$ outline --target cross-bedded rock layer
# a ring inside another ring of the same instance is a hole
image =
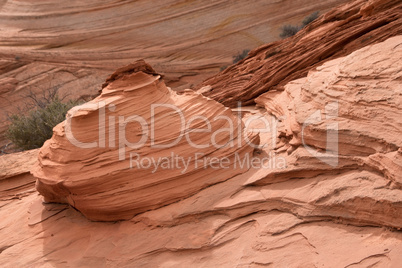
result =
[[[48,140],[39,152],[39,164],[33,173],[38,179],[36,188],[44,196],[46,201],[68,203],[93,220],[113,221],[132,218],[136,214],[172,203],[194,194],[207,187],[226,180],[247,170],[247,168],[236,166],[235,159],[244,157],[253,153],[253,147],[248,142],[258,145],[258,135],[246,133],[241,119],[234,115],[231,110],[216,102],[192,91],[179,95],[167,88],[157,73],[143,61],[139,61],[129,66],[120,69],[109,78],[105,84],[101,95],[94,100],[70,110],[67,115],[67,120],[55,127],[52,139]],[[228,167],[222,168],[210,161],[219,161],[224,158]]]
[[[59,94],[68,98],[89,100],[96,96],[100,85],[111,72],[136,60],[144,58],[158,71],[165,75],[164,81],[175,90],[183,90],[199,83],[219,71],[220,67],[233,63],[231,58],[245,49],[251,49],[277,39],[282,25],[301,21],[307,15],[315,11],[323,13],[346,0],[300,0],[296,6],[293,0],[257,0],[252,2],[224,0],[215,1],[169,0],[157,2],[145,0],[125,1],[105,0],[68,1],[63,2],[22,0],[0,0],[0,148],[8,142],[3,136],[7,128],[7,113],[19,113],[18,107],[24,107],[30,100],[27,96],[31,92],[39,97],[48,90],[58,89]]]
[[[259,95],[271,90],[283,90],[284,85],[293,80],[306,76],[309,71],[329,60],[345,56],[362,47],[384,41],[390,37],[402,34],[402,2],[397,0],[356,0],[339,6],[328,12],[293,36],[284,40],[266,44],[251,51],[246,59],[209,78],[195,88],[202,94],[218,101],[227,106],[235,107],[240,100],[244,105],[252,104]]]
[[[402,103],[401,80],[402,36],[397,36],[375,45],[365,47],[345,57],[333,60],[311,70],[306,78],[295,80],[287,84],[282,91],[271,91],[256,100],[262,108],[243,108],[243,122],[259,117],[252,125],[257,128],[274,119],[278,120],[268,133],[260,132],[260,144],[267,145],[254,157],[269,158],[269,162],[285,161],[285,166],[268,165],[264,168],[253,168],[203,188],[197,185],[203,175],[204,181],[228,175],[230,171],[200,171],[186,173],[184,178],[195,178],[187,184],[175,177],[174,186],[162,194],[154,184],[137,192],[147,199],[149,210],[138,214],[130,220],[115,222],[92,222],[66,204],[43,204],[41,197],[24,186],[21,193],[0,198],[0,262],[6,266],[52,266],[185,267],[399,267],[402,262],[402,162],[401,117]],[[40,176],[38,187],[50,200],[59,201],[76,199],[84,205],[92,205],[85,201],[86,193],[110,195],[109,188],[117,192],[127,186],[124,182],[118,187],[110,181],[103,181],[99,184],[88,184],[101,178],[125,173],[118,161],[110,162],[110,156],[118,157],[119,153],[100,149],[76,150],[63,136],[63,124],[55,128],[55,135],[39,153],[40,164],[33,173]],[[138,70],[137,65],[122,69],[127,75],[114,74],[95,103],[103,100],[108,110],[112,101],[116,104],[115,111],[142,111],[140,115],[147,117],[144,107],[153,103],[173,103],[190,114],[201,114],[209,116],[211,111],[232,117],[231,112],[213,101],[189,92],[180,97],[171,92],[148,66],[135,74],[130,71]],[[95,108],[88,104],[72,117],[73,127],[77,127],[76,138],[83,142],[100,141],[93,123],[97,121]],[[0,160],[12,169],[0,174],[0,186],[7,187],[7,180],[23,174],[31,163],[28,158],[33,152],[14,156],[2,156]],[[177,128],[174,112],[161,111],[163,142],[171,141]],[[195,189],[191,194],[182,197],[174,202],[161,206],[151,197],[177,197],[175,189]],[[75,178],[78,186],[89,185],[70,197],[65,189],[73,184]],[[142,174],[163,184],[166,177],[174,173],[158,173],[154,179],[151,174]],[[154,151],[144,146],[144,151],[151,155],[163,154],[164,150]],[[108,174],[109,162],[118,173]],[[106,124],[105,144],[109,142],[108,124]],[[138,185],[128,182],[129,189],[137,189]],[[125,102],[127,96],[135,106]],[[83,176],[91,177],[89,181],[82,180]],[[139,129],[126,127],[134,133]],[[195,133],[203,139],[205,133]],[[99,205],[108,205],[100,199]],[[174,130],[167,133],[164,128]],[[127,148],[126,153],[134,151]]]

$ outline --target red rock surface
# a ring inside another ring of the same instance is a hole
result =
[[[310,71],[307,77],[287,83],[283,91],[268,92],[258,103],[265,108],[243,110],[245,124],[251,118],[258,118],[251,126],[255,128],[263,125],[264,120],[280,119],[276,126],[272,125],[268,133],[260,132],[260,143],[266,145],[256,157],[270,157],[272,166],[265,168],[251,168],[246,172],[196,191],[176,202],[144,212],[127,221],[111,222],[91,222],[79,212],[66,205],[42,203],[40,196],[33,192],[18,199],[2,199],[0,214],[0,261],[5,267],[32,266],[66,266],[172,267],[399,267],[402,262],[402,197],[401,178],[402,164],[401,115],[402,107],[400,81],[402,50],[402,35],[372,46],[368,46],[345,57],[330,61]],[[107,85],[100,98],[116,101],[125,89],[133,88],[143,78],[145,88],[151,89],[157,84],[164,92],[168,91],[156,76],[140,73],[128,75]],[[58,146],[63,139],[60,125],[55,130],[53,142],[48,142],[39,156],[44,170],[55,162],[56,156],[61,160],[77,152],[73,151],[62,152],[63,148],[72,148],[66,145]],[[78,161],[84,171],[73,178],[78,181],[89,173],[84,170],[106,175],[104,166],[94,165],[89,161]],[[43,176],[51,178],[54,173],[73,172],[77,166],[67,166],[61,161]],[[172,99],[193,98],[186,109],[195,109],[196,100],[205,100],[192,92]],[[332,143],[326,144],[326,135],[338,132],[339,147]],[[222,111],[223,107],[210,100],[208,107],[217,106],[216,111]],[[91,128],[82,130],[82,135],[89,135]],[[166,189],[167,194],[177,195],[173,189]],[[85,154],[75,154],[80,159],[87,159]],[[280,159],[285,160],[286,166],[278,165]],[[158,192],[150,191],[148,195],[155,196]],[[99,157],[93,156],[90,160],[99,161]],[[49,152],[50,160],[46,159],[45,151]],[[90,114],[82,112],[83,119]],[[118,165],[117,159],[110,168]],[[88,188],[80,194],[93,190]]]
[[[402,67],[399,63],[402,58],[402,36],[396,36],[379,44],[361,49],[346,57],[330,61],[310,72],[308,76],[287,84],[284,91],[269,92],[258,98],[259,105],[264,105],[267,112],[280,119],[281,123],[278,127],[278,135],[282,141],[276,150],[285,150],[290,156],[295,158],[296,169],[269,172],[265,177],[248,181],[255,185],[264,185],[276,182],[281,182],[291,174],[298,177],[313,178],[321,178],[326,181],[316,181],[320,186],[320,196],[313,203],[317,206],[306,210],[311,217],[324,206],[336,205],[329,214],[338,215],[339,206],[343,206],[348,215],[344,220],[375,222],[395,228],[400,228],[401,203],[397,200],[402,197],[401,185],[402,175],[402,140],[400,135],[402,128],[402,94],[399,78]],[[335,192],[329,193],[326,183],[331,187],[339,187]],[[314,188],[307,199],[314,196]],[[345,197],[342,205],[338,202]]]
[[[39,149],[27,151],[6,155],[0,157],[0,200],[4,201],[8,199],[26,195],[28,193],[33,193],[32,188],[35,183],[35,179],[30,173],[31,169],[36,162]]]
[[[246,105],[253,104],[255,99],[262,94],[270,90],[283,90],[283,86],[290,81],[306,76],[309,71],[329,60],[345,56],[356,50],[365,46],[383,41],[392,36],[402,34],[402,2],[397,0],[355,0],[335,8],[322,16],[292,37],[287,39],[267,44],[251,51],[246,59],[209,78],[195,88],[199,92],[227,106],[236,107],[239,101]]]
[[[260,0],[252,2],[223,0],[217,1],[197,1],[165,0],[160,2],[143,0],[137,1],[112,1],[108,0],[64,1],[0,0],[0,147],[7,143],[3,135],[7,128],[6,113],[18,113],[17,107],[25,107],[29,91],[39,95],[48,89],[59,88],[60,95],[88,100],[97,95],[101,83],[115,70],[136,60],[144,58],[159,72],[163,73],[168,85],[175,89],[184,89],[200,83],[208,77],[218,72],[221,66],[231,64],[233,56],[245,49],[251,49],[277,39],[281,26],[286,23],[295,23],[301,21],[303,17],[317,10],[323,12],[347,0],[300,0],[296,6],[293,0]]]
[[[180,96],[167,88],[157,73],[142,60],[116,71],[107,81],[100,96],[85,104],[73,108],[67,115],[67,120],[55,127],[53,137],[44,144],[39,153],[39,164],[33,171],[34,176],[38,178],[36,186],[47,202],[60,202],[70,204],[90,219],[107,221],[126,220],[142,212],[158,208],[192,195],[210,186],[226,180],[247,170],[232,164],[223,169],[205,168],[209,166],[200,163],[204,157],[220,159],[227,158],[230,163],[235,163],[234,159],[238,156],[242,159],[253,152],[253,148],[247,144],[246,139],[258,145],[258,135],[245,133],[241,120],[232,114],[231,110],[218,103],[190,90]],[[162,169],[160,162],[167,164]],[[132,119],[131,123],[121,123]]]

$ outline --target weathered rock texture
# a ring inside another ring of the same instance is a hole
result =
[[[258,145],[258,134],[245,134],[242,121],[232,114],[231,110],[218,103],[190,90],[180,96],[167,88],[156,72],[142,60],[116,71],[107,81],[100,96],[85,104],[74,108],[67,113],[67,120],[55,127],[53,137],[44,144],[39,153],[39,165],[32,173],[38,178],[37,189],[44,197],[46,201],[68,203],[93,220],[113,221],[132,218],[136,214],[161,207],[192,195],[207,187],[226,180],[245,171],[245,167],[241,168],[231,165],[224,169],[210,168],[200,163],[201,155],[217,159],[226,158],[233,164],[235,157],[243,158],[247,154],[253,154],[253,147],[249,146],[246,140]],[[154,163],[165,163],[165,167],[158,166]]]
[[[366,47],[346,57],[331,61],[311,71],[307,77],[287,84],[284,91],[270,92],[259,102],[268,109],[248,109],[243,118],[259,117],[252,127],[261,127],[264,118],[271,119],[273,115],[282,120],[275,131],[260,134],[261,144],[266,144],[259,157],[271,156],[271,163],[285,158],[287,167],[273,165],[267,168],[251,169],[244,173],[206,188],[177,202],[142,213],[130,220],[111,223],[89,221],[77,211],[64,205],[42,204],[37,195],[32,193],[14,200],[1,201],[0,220],[0,261],[5,267],[28,266],[61,266],[180,267],[399,267],[402,262],[402,199],[401,178],[402,170],[401,131],[402,92],[400,86],[402,67],[398,63],[402,56],[402,37],[398,36],[374,46]],[[339,128],[339,155],[326,150],[324,130]],[[104,94],[119,96],[122,89],[132,87],[123,81],[117,80],[105,88]],[[138,73],[128,76],[126,82],[143,77],[145,82],[156,77]],[[310,123],[303,129],[304,141],[310,148],[302,145],[301,131],[305,122]],[[54,173],[66,168],[62,164],[53,167]],[[166,91],[159,80],[154,80],[148,87],[156,84]],[[91,162],[87,161],[82,176],[91,168]],[[92,172],[105,169],[99,165],[92,165]],[[334,101],[338,103],[338,115],[334,116],[336,111]],[[184,98],[201,99],[193,94]],[[60,157],[75,153],[66,151]],[[43,152],[40,157],[45,164]],[[180,182],[176,187],[183,188]],[[174,189],[168,189],[174,195]],[[150,195],[159,194],[151,191]]]
[[[298,213],[313,216],[325,214],[340,218],[345,221],[389,226],[397,229],[401,228],[402,199],[402,120],[402,90],[401,86],[402,67],[399,63],[402,58],[402,36],[397,36],[379,44],[361,49],[346,57],[330,61],[314,70],[305,78],[293,81],[287,84],[284,91],[271,91],[258,98],[258,104],[264,105],[268,113],[282,120],[278,130],[280,141],[277,150],[286,150],[292,167],[281,171],[273,170],[261,178],[253,178],[247,182],[262,187],[277,182],[282,183],[292,177],[315,181],[316,185],[308,187],[310,193],[303,196],[301,203],[313,203],[313,207],[305,207]],[[295,189],[285,199],[297,199]],[[327,212],[323,212],[322,208],[330,208]]]
[[[96,95],[100,85],[111,72],[136,60],[144,58],[158,71],[163,73],[169,86],[180,90],[199,83],[217,72],[221,66],[230,64],[233,56],[246,49],[251,49],[276,39],[283,24],[298,23],[307,15],[318,10],[323,13],[329,9],[348,0],[300,0],[296,6],[293,0],[256,0],[251,4],[245,1],[195,1],[167,0],[159,2],[145,0],[135,1],[88,0],[84,1],[64,1],[0,0],[0,147],[7,143],[2,136],[7,127],[5,112],[12,113],[18,112],[17,107],[25,107],[29,91],[39,95],[48,89],[59,88],[60,95],[68,95],[68,98],[83,98],[87,100]]]
[[[205,95],[218,101],[228,106],[235,107],[240,100],[245,105],[254,103],[255,98],[270,90],[283,90],[283,86],[290,81],[306,76],[308,71],[332,59],[347,55],[356,50],[365,46],[383,41],[392,36],[402,34],[402,2],[397,0],[356,0],[340,6],[323,15],[318,19],[290,38],[264,45],[250,52],[246,59],[216,75],[206,80],[195,88]]]
[[[35,179],[30,172],[33,166],[36,162],[39,149],[27,151],[13,154],[5,155],[0,158],[0,200],[6,200],[11,197],[14,198],[23,195],[27,193],[32,193],[32,188],[35,183]]]

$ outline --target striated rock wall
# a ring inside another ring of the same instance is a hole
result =
[[[30,171],[36,162],[37,160],[39,148],[34,150],[31,150],[8,155],[4,155],[0,157],[0,201],[8,200],[14,198],[18,198],[32,193],[34,184],[36,179],[30,173]]]
[[[67,120],[55,127],[53,137],[44,144],[39,153],[39,163],[33,174],[38,178],[36,187],[48,202],[57,202],[68,203],[80,211],[88,218],[94,220],[112,221],[132,218],[136,214],[172,203],[194,194],[207,187],[226,180],[247,170],[233,165],[235,157],[243,158],[245,154],[252,154],[254,148],[246,142],[258,145],[258,135],[245,132],[243,122],[233,114],[231,110],[218,103],[190,90],[179,96],[167,87],[157,73],[143,61],[139,61],[134,64],[118,70],[105,83],[101,95],[94,100],[70,110],[67,115]],[[229,165],[224,168],[210,168],[201,162],[205,155],[210,159],[227,159]]]
[[[254,103],[255,98],[270,90],[283,90],[283,86],[290,81],[306,76],[309,71],[329,60],[345,56],[356,50],[365,46],[383,41],[390,37],[402,34],[402,2],[397,0],[355,0],[333,9],[325,14],[292,37],[277,42],[269,43],[251,51],[246,59],[209,78],[195,88],[199,92],[227,106],[235,107],[240,100],[245,105]]]
[[[322,1],[302,0],[295,6],[294,1],[258,0],[251,4],[245,1],[193,1],[167,0],[159,2],[143,0],[135,1],[88,0],[84,1],[51,1],[9,0],[0,2],[0,147],[7,143],[2,136],[7,127],[6,113],[15,113],[28,102],[27,94],[31,91],[39,96],[48,89],[59,88],[60,95],[68,95],[67,98],[81,98],[88,100],[97,95],[100,85],[111,72],[136,60],[144,58],[163,74],[168,85],[175,89],[184,89],[200,83],[208,77],[218,72],[221,67],[232,63],[232,57],[245,49],[251,49],[277,39],[282,24],[299,22],[307,15],[318,10],[323,13],[329,9],[348,0],[326,0]]]
[[[33,193],[12,200],[0,201],[0,250],[0,261],[5,267],[26,266],[51,266],[188,267],[397,267],[401,264],[402,238],[402,193],[401,108],[400,76],[402,67],[398,63],[401,57],[402,37],[398,36],[357,51],[346,57],[330,61],[311,71],[307,77],[288,83],[283,91],[271,91],[258,101],[264,108],[243,110],[244,122],[253,117],[260,118],[252,126],[256,128],[263,126],[264,120],[278,119],[277,131],[260,132],[260,143],[265,145],[256,157],[263,158],[268,157],[270,162],[285,160],[286,166],[268,165],[264,168],[251,168],[243,173],[209,186],[164,206],[157,206],[126,221],[112,222],[95,222],[87,220],[82,214],[68,206],[59,204],[42,204],[41,198]],[[93,192],[92,188],[104,191],[109,197],[114,183],[122,177],[107,172],[112,166],[116,171],[119,166],[111,162],[106,151],[92,149],[87,152],[72,150],[61,133],[63,125],[59,125],[52,140],[47,143],[38,156],[41,164],[33,173],[40,174],[44,195],[55,189],[68,189],[76,180],[78,188],[69,188],[72,200]],[[224,107],[192,93],[178,97],[170,92],[155,75],[139,72],[127,75],[110,83],[96,101],[101,99],[117,102],[116,111],[123,111],[121,107],[136,111],[146,104],[148,95],[170,97],[176,105],[185,100],[187,113],[199,108],[197,112],[209,115],[209,111],[228,112]],[[82,133],[77,133],[77,138],[96,137],[91,124],[86,128],[84,122],[89,122],[90,112],[82,109],[75,118]],[[191,183],[195,186],[202,173],[207,178],[229,174],[217,172],[209,174],[199,172],[185,176],[194,179]],[[333,143],[326,144],[326,136],[339,129],[339,146],[337,150]],[[177,196],[175,190],[189,187],[177,179],[173,188],[164,188],[172,198]],[[137,97],[145,101],[133,106],[125,103],[122,94],[133,101]],[[109,176],[114,181],[103,181],[99,184],[87,183],[84,178],[96,183],[101,176]],[[147,193],[153,198],[161,194],[153,184]],[[163,182],[166,175],[162,173],[147,178]],[[164,122],[174,122],[167,120],[173,114],[166,113]],[[119,193],[120,201],[127,200],[123,193]],[[132,184],[129,189],[138,189],[138,185]],[[96,200],[98,204],[107,205],[103,200]],[[57,181],[62,187],[58,188],[53,185]],[[146,150],[152,155],[158,152]],[[142,93],[135,98],[134,92]],[[182,150],[180,146],[171,150]]]
[[[285,151],[289,156],[290,168],[280,171],[272,170],[263,177],[250,180],[251,184],[270,188],[272,183],[282,183],[293,178],[301,178],[314,181],[317,185],[309,186],[309,194],[294,197],[297,190],[291,191],[287,197],[292,204],[295,199],[310,205],[302,208],[299,213],[311,216],[327,214],[345,221],[401,228],[400,221],[402,190],[401,186],[402,174],[402,140],[400,134],[402,130],[402,90],[400,86],[400,80],[402,68],[398,63],[402,58],[402,36],[396,36],[379,44],[361,49],[345,57],[330,61],[311,71],[307,77],[288,83],[283,91],[270,91],[257,99],[259,105],[263,105],[268,113],[273,115],[281,121],[278,131],[278,136],[282,142],[278,142],[277,151]]]

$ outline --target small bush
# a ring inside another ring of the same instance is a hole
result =
[[[319,11],[316,11],[304,18],[301,26],[293,25],[286,25],[282,27],[282,30],[280,34],[280,37],[284,39],[285,38],[293,36],[299,31],[306,26],[319,17]]]
[[[308,16],[303,19],[302,23],[303,27],[304,27],[309,24],[315,20],[319,17],[319,11],[315,11],[317,12],[314,12]]]
[[[12,141],[18,149],[27,150],[41,147],[46,140],[51,138],[52,134],[52,130],[54,126],[63,121],[68,110],[80,103],[77,101],[70,101],[63,104],[57,95],[51,99],[47,105],[42,105],[31,111],[26,115],[19,115],[15,114],[10,116],[9,119],[11,123],[5,136]]]
[[[293,36],[301,29],[299,26],[288,25],[284,25],[282,28],[282,32],[280,33],[280,37],[283,38],[285,38]]]
[[[233,56],[233,64],[234,64],[242,60],[247,57],[248,54],[250,50],[246,49],[242,51],[242,52],[235,56]]]

